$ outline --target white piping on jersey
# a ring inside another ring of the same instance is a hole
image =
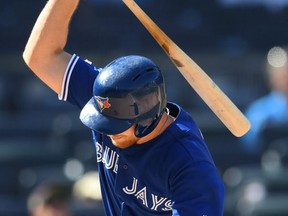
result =
[[[58,96],[59,100],[61,100],[66,101],[68,96],[68,89],[71,76],[73,70],[79,58],[80,57],[75,54],[74,53],[70,60],[65,71],[65,72],[62,84],[61,94],[59,95]]]

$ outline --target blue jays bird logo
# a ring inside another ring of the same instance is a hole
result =
[[[105,109],[108,108],[112,107],[110,106],[112,105],[108,102],[109,100],[109,99],[107,96],[106,98],[98,96],[94,96],[94,97],[97,102],[99,108],[101,112]]]

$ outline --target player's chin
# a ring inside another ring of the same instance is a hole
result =
[[[112,142],[114,146],[118,147],[119,148],[124,149],[129,147],[135,144],[135,141],[129,140],[131,139],[126,139],[126,137],[124,136],[110,136]]]
[[[135,144],[133,143],[129,143],[115,142],[112,141],[113,144],[117,147],[123,149],[130,147]]]

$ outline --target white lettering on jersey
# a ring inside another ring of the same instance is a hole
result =
[[[138,188],[138,180],[137,178],[133,178],[133,181],[131,186],[130,187],[128,186],[124,187],[123,190],[126,194],[130,195],[134,195],[136,198],[141,200],[143,205],[147,206],[146,207],[156,211],[158,210],[160,206],[162,206],[161,210],[164,211],[171,211],[172,209],[172,201],[167,198],[163,197],[159,197],[158,199],[158,196],[152,193],[151,194],[147,194],[147,188],[146,186],[142,188]],[[147,198],[147,196],[151,196],[152,200],[152,203],[149,205]],[[149,207],[150,205],[151,207],[151,208]]]
[[[153,210],[157,210],[158,207],[166,200],[167,200],[167,198],[161,197],[160,198],[158,201],[158,196],[153,194],[152,193],[153,206],[150,208]]]
[[[113,172],[116,173],[117,173],[118,169],[118,167],[119,155],[117,154],[114,167]]]
[[[141,200],[143,205],[152,210],[157,211],[161,210],[162,211],[171,211],[172,209],[172,201],[167,198],[158,196],[158,195],[151,193],[147,192],[149,191],[147,187],[148,186],[142,187],[140,188],[139,184],[139,180],[137,178],[133,177],[132,185],[124,187],[123,190],[127,195],[131,195],[135,196],[138,200]],[[105,166],[106,169],[111,170],[115,173],[117,174],[118,168],[119,156],[115,151],[108,147],[106,146],[103,150],[103,146],[99,143],[97,141],[96,145],[97,155],[97,162],[101,163],[102,162]],[[147,197],[151,198],[152,202],[153,203],[149,203]]]
[[[131,189],[128,188],[128,186],[124,188],[123,187],[123,191],[127,194],[132,195],[130,194],[135,194],[137,188],[137,184],[138,180],[139,179],[133,178],[133,183]]]
[[[102,160],[102,162],[106,165],[104,166],[108,169],[112,169],[114,166],[115,162],[115,158],[116,152],[114,151],[110,151],[112,150],[108,147],[106,147],[104,153]]]
[[[141,199],[144,206],[145,205],[148,209],[147,196],[147,192],[146,187],[143,187],[142,189],[138,191],[135,195],[137,198],[137,199]]]
[[[103,153],[103,148],[101,144],[97,142],[96,148],[97,150],[97,161],[98,163],[101,162],[105,165],[106,169],[112,169],[113,171],[113,172],[117,173],[118,169],[118,166],[119,156],[116,152],[112,150],[108,147],[106,146]]]
[[[162,208],[163,211],[168,211],[172,210],[172,201],[171,200],[167,200],[169,201],[165,202],[165,208]]]
[[[96,147],[97,158],[97,162],[100,163],[102,160],[102,145],[101,144],[97,142]]]

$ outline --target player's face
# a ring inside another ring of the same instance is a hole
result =
[[[137,142],[139,138],[135,136],[134,131],[135,133],[135,128],[136,126],[134,125],[125,131],[119,134],[113,135],[107,135],[109,136],[111,140],[114,145],[120,148],[126,148],[131,146],[137,143]]]

